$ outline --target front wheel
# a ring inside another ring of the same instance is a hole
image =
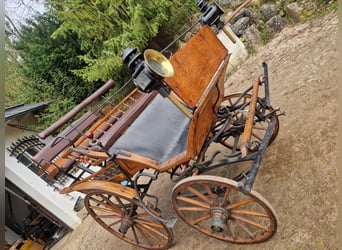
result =
[[[146,249],[165,249],[169,248],[173,240],[173,233],[165,224],[152,218],[142,207],[140,203],[135,199],[130,199],[108,191],[99,191],[95,190],[88,193],[85,197],[85,206],[90,215],[105,229],[122,240],[139,247]]]
[[[228,242],[242,244],[263,242],[272,237],[276,230],[277,226],[277,220],[274,210],[268,202],[258,193],[252,190],[249,194],[245,194],[240,191],[235,181],[221,177],[203,175],[189,177],[177,183],[172,192],[172,200],[173,206],[178,215],[189,225],[199,231],[211,237]]]

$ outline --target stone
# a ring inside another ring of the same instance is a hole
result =
[[[243,17],[241,18],[232,25],[231,27],[233,31],[237,36],[241,36],[247,27],[250,21],[249,17]]]
[[[292,2],[294,3],[289,4],[285,7],[286,13],[288,18],[295,22],[300,22],[301,20],[301,15],[303,11],[303,8],[299,6],[297,2]]]
[[[269,20],[266,22],[266,27],[272,32],[278,32],[282,30],[287,24],[287,23],[286,19],[283,18],[279,15],[275,15],[277,16],[274,16]]]
[[[262,14],[265,18],[266,21],[270,20],[273,17],[277,15],[278,15],[278,10],[276,5],[272,4],[265,4],[260,7],[260,10]]]
[[[230,7],[234,9],[238,8],[244,1],[245,0],[233,0],[231,1],[230,2]]]
[[[249,17],[250,19],[250,23],[257,23],[259,19],[259,17],[257,13],[251,9],[249,8],[244,8],[234,16],[230,22],[233,24],[241,18],[244,17]]]
[[[218,0],[217,2],[219,6],[224,7],[230,6],[230,4],[231,0]]]
[[[257,29],[255,24],[250,25],[252,26],[247,27],[247,28],[244,32],[242,36],[243,38],[246,42],[251,48],[256,49],[262,45],[263,43],[261,38],[260,31]]]

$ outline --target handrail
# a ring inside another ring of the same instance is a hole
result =
[[[50,135],[75,116],[87,106],[97,98],[102,95],[109,89],[114,85],[114,81],[110,79],[109,81],[97,90],[91,95],[88,97],[62,117],[43,131],[38,134],[38,136],[42,139],[44,139]]]

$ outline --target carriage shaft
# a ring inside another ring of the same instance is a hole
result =
[[[262,158],[267,147],[269,143],[275,123],[275,119],[271,119],[271,120],[265,134],[262,142],[260,146],[257,154],[251,168],[248,172],[246,179],[246,183],[243,185],[240,181],[239,184],[239,188],[243,193],[248,194],[249,194],[251,190],[255,180],[255,178],[259,169]]]
[[[241,144],[241,156],[242,158],[248,155],[248,149],[250,142],[253,126],[256,106],[258,97],[259,85],[259,79],[258,79],[253,83],[252,96],[251,101],[250,103],[246,121],[244,131],[242,135]]]

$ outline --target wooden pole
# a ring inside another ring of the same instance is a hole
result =
[[[248,146],[249,146],[254,122],[255,110],[257,102],[259,86],[259,79],[257,79],[253,84],[251,102],[249,105],[246,122],[245,121],[245,126],[244,131],[242,135],[241,144],[240,151],[241,149],[241,156],[242,158],[246,156],[248,152]]]
[[[91,95],[79,104],[76,106],[65,115],[53,124],[46,129],[37,135],[42,139],[46,139],[45,138],[50,135],[63,125],[66,123],[81,111],[97,98],[104,94],[104,93],[114,85],[114,81],[113,80],[109,80],[109,81],[97,90]]]

